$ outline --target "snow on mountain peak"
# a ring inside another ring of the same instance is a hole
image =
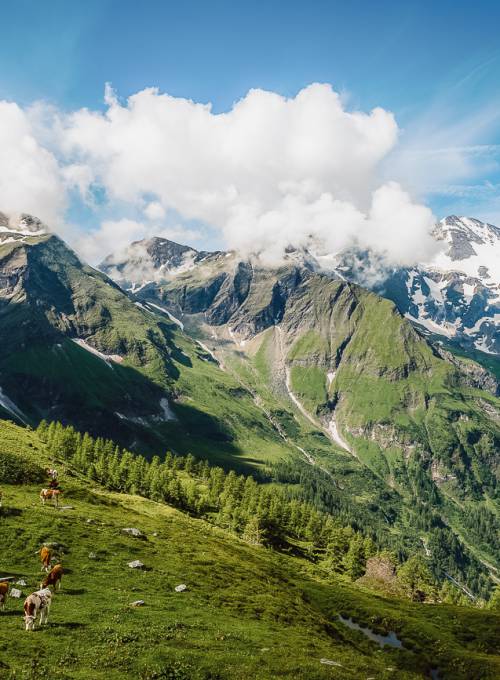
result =
[[[0,211],[0,243],[12,242],[22,240],[26,237],[40,236],[48,233],[48,227],[37,217],[24,213],[8,216]]]

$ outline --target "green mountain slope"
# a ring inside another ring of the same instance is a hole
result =
[[[44,235],[0,245],[0,341],[4,350],[0,359],[0,410],[4,416],[35,424],[42,418],[74,423],[81,429],[108,436],[137,449],[153,451],[168,446],[183,453],[195,447],[203,454],[222,459],[234,459],[234,465],[257,464],[293,453],[238,381],[223,372],[208,352],[179,331],[177,325],[151,308],[141,307],[107,277],[82,263],[62,241],[53,235]]]
[[[345,477],[345,470],[365,466],[408,504],[410,516],[424,534],[440,521],[452,529],[467,548],[471,548],[478,559],[499,569],[498,536],[500,460],[500,401],[491,392],[478,388],[495,382],[478,364],[465,365],[438,354],[389,302],[357,286],[311,271],[305,263],[292,262],[275,270],[218,255],[170,279],[146,286],[136,295],[144,302],[161,306],[181,319],[188,334],[203,338],[223,364],[252,392],[290,440],[302,449],[307,460],[327,469],[336,481]],[[494,541],[488,540],[478,524],[493,526]]]
[[[107,492],[50,456],[35,433],[0,421],[0,462],[11,461],[2,478],[3,505],[0,514],[4,550],[0,556],[0,575],[26,579],[25,593],[37,587],[40,579],[39,562],[35,553],[43,542],[59,543],[66,571],[61,592],[55,595],[48,627],[33,634],[25,633],[21,616],[22,600],[10,599],[0,618],[2,633],[1,678],[139,678],[146,680],[163,678],[198,679],[343,678],[373,677],[415,679],[429,677],[431,669],[439,669],[440,677],[462,679],[496,678],[500,670],[500,658],[496,652],[499,616],[495,613],[445,605],[421,605],[373,594],[328,575],[302,559],[251,546],[229,534],[164,505],[135,496]],[[39,481],[47,464],[58,465],[66,508],[40,507],[38,501]],[[383,648],[338,621],[339,613],[385,633],[393,629],[406,649]],[[8,477],[22,467],[25,484],[5,483]],[[137,527],[145,536],[138,539],[123,533],[124,527]],[[148,569],[139,572],[126,566],[131,560],[140,559]],[[173,589],[181,582],[189,587],[181,594]],[[146,603],[141,608],[129,605],[140,598]]]

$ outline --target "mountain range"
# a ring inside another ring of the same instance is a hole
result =
[[[192,453],[228,467],[265,475],[287,460],[326,489],[324,503],[335,504],[387,537],[394,536],[422,551],[427,536],[438,532],[449,569],[476,591],[487,591],[487,579],[495,579],[500,562],[495,543],[484,538],[497,527],[500,431],[500,405],[496,378],[471,358],[462,358],[424,337],[420,323],[409,321],[393,302],[347,279],[343,263],[326,272],[311,253],[290,249],[281,265],[271,268],[232,252],[203,252],[159,238],[133,243],[125,255],[108,256],[98,271],[81,262],[72,250],[37,219],[23,214],[14,224],[4,217],[0,222],[0,341],[4,350],[0,359],[0,414],[31,426],[44,419],[70,423],[95,435],[110,437],[133,450],[152,454],[167,448],[178,453]],[[484,286],[491,292],[483,269]]]

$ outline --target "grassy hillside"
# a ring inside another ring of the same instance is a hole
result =
[[[429,677],[431,668],[439,668],[441,678],[496,678],[500,672],[500,657],[496,654],[500,616],[488,612],[441,605],[420,605],[376,595],[328,575],[306,561],[248,545],[227,533],[166,506],[135,496],[109,493],[50,459],[43,445],[34,433],[0,422],[0,460],[5,462],[3,481],[20,465],[30,465],[28,480],[35,480],[45,465],[55,462],[61,471],[65,510],[38,506],[39,484],[1,484],[5,503],[0,516],[3,546],[0,558],[0,575],[13,575],[28,582],[25,592],[36,588],[41,577],[36,553],[43,541],[60,543],[66,574],[61,592],[55,595],[49,627],[32,633],[25,633],[21,616],[22,600],[10,599],[0,618],[2,645],[0,672],[2,678],[96,678],[186,679],[353,678],[371,677],[412,679]],[[394,629],[406,649],[383,649],[338,621],[339,613],[384,633]],[[126,527],[138,527],[145,537],[136,539],[121,532]],[[126,565],[132,559],[140,559],[148,569],[136,572]],[[183,594],[173,590],[181,582],[189,587]],[[130,607],[133,600],[144,599],[144,607]],[[321,663],[323,658],[337,665]]]

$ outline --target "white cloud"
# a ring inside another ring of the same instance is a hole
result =
[[[210,106],[160,93],[155,89],[142,90],[122,104],[107,86],[104,112],[81,109],[67,114],[39,104],[25,112],[14,104],[0,103],[0,210],[30,211],[53,223],[61,218],[69,191],[76,188],[90,205],[108,215],[129,213],[130,219],[107,219],[96,229],[75,237],[73,230],[65,232],[82,255],[94,262],[132,240],[162,232],[186,242],[192,234],[184,229],[166,228],[167,214],[178,213],[180,221],[199,220],[219,231],[227,247],[240,249],[245,253],[261,253],[270,261],[278,260],[288,245],[311,245],[326,252],[355,245],[377,249],[387,263],[408,264],[428,258],[436,246],[428,233],[435,219],[427,208],[414,202],[401,183],[418,193],[423,185],[411,175],[411,157],[417,153],[416,143],[406,144],[403,155],[397,156],[399,129],[391,113],[379,107],[368,113],[347,110],[341,97],[327,84],[312,84],[290,99],[264,90],[252,90],[226,113],[214,114]],[[104,207],[92,203],[95,188],[106,201]],[[425,175],[422,162],[416,158],[417,177]]]
[[[221,230],[228,246],[255,253],[264,251],[269,260],[278,258],[286,246],[308,243],[311,237],[332,249],[356,243],[381,249],[392,261],[408,263],[427,256],[434,246],[428,232],[434,218],[427,209],[413,204],[408,194],[393,183],[382,183],[378,166],[396,144],[399,131],[392,114],[378,107],[369,113],[346,111],[339,95],[328,85],[312,84],[290,99],[263,90],[252,90],[227,113],[213,115],[210,106],[162,94],[153,88],[137,93],[121,104],[109,87],[106,91],[107,110],[103,113],[84,109],[59,118],[60,148],[80,166],[92,168],[89,175],[104,186],[110,200],[144,207],[144,196],[155,196],[143,210],[148,219],[160,219],[165,208],[174,209],[186,219],[199,219]]]
[[[161,220],[166,216],[166,212],[163,206],[157,201],[152,201],[146,205],[143,211],[146,217],[151,220]]]
[[[38,142],[28,114],[15,103],[0,101],[0,210],[6,213],[19,213],[24,212],[33,213],[50,224],[58,224],[66,204],[64,181],[59,164],[55,156]]]
[[[95,264],[99,263],[107,254],[114,253],[120,255],[125,252],[130,244],[135,241],[156,236],[172,240],[191,241],[197,240],[200,236],[198,232],[186,229],[181,225],[177,225],[166,228],[157,224],[146,223],[130,219],[123,218],[119,220],[104,220],[99,228],[83,234],[73,235],[72,241],[75,248],[85,260]],[[118,256],[117,262],[121,260]]]

